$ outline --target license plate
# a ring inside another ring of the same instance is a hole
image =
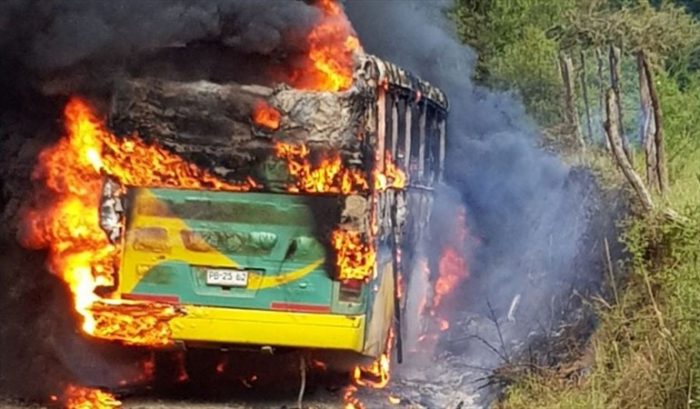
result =
[[[216,286],[244,287],[247,286],[248,278],[248,272],[243,270],[213,269],[206,269],[206,284]]]

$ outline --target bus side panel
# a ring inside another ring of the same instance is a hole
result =
[[[391,326],[393,322],[394,312],[394,305],[395,287],[392,262],[390,257],[385,259],[377,265],[378,273],[378,278],[371,284],[379,286],[373,296],[371,307],[368,312],[369,314],[369,319],[363,354],[377,358],[385,352]]]

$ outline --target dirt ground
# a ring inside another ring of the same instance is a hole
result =
[[[237,374],[223,378],[217,376],[204,379],[192,378],[186,381],[174,382],[170,380],[156,379],[143,385],[114,392],[121,401],[124,408],[139,409],[157,409],[178,408],[211,409],[227,408],[236,409],[288,409],[297,408],[297,400],[300,378],[298,374],[285,371],[282,364],[274,369],[278,375],[252,382],[246,382]],[[376,389],[359,386],[352,395],[367,409],[402,408],[429,409],[479,409],[492,397],[487,394],[478,396],[487,389],[480,389],[485,383],[484,372],[473,370],[464,358],[445,354],[432,357],[425,355],[410,355],[403,365],[393,365],[392,379],[386,388]],[[351,382],[345,377],[338,374],[332,375],[311,371],[308,375],[303,405],[307,409],[345,409],[344,397]],[[56,408],[61,406],[47,406],[20,400],[0,399],[0,409]]]

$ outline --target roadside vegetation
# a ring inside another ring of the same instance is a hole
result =
[[[629,189],[632,212],[622,223],[620,242],[626,247],[626,258],[609,263],[608,292],[588,301],[599,313],[598,327],[581,355],[572,357],[586,363],[574,376],[557,368],[529,368],[511,384],[498,407],[503,408],[700,408],[700,5],[696,0],[497,0],[456,0],[451,13],[463,41],[474,47],[479,54],[475,79],[484,85],[518,92],[530,113],[544,129],[543,145],[551,145],[571,162],[591,167],[606,189]],[[619,155],[615,152],[616,140],[620,143]]]

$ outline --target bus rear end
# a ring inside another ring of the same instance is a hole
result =
[[[273,193],[227,192],[157,188],[129,188],[123,198],[126,220],[118,277],[119,292],[124,299],[176,304],[184,313],[169,322],[172,340],[190,344],[231,345],[334,349],[360,352],[364,350],[368,293],[363,282],[335,280],[334,258],[327,239],[340,219],[339,197]]]

